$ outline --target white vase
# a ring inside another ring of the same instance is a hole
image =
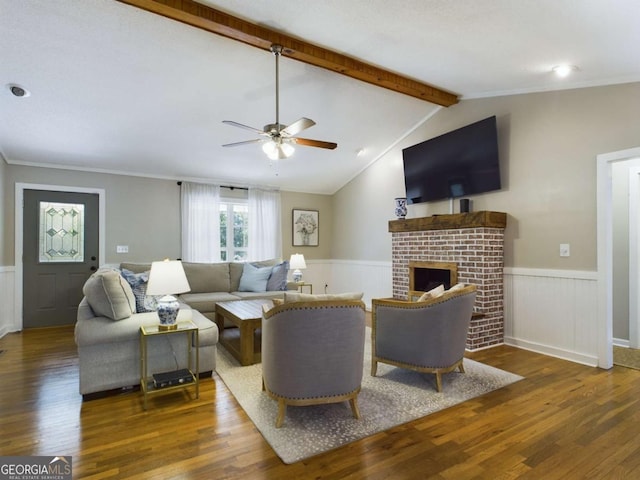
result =
[[[403,219],[406,217],[407,211],[407,207],[406,198],[404,197],[397,197],[399,198],[395,198],[395,214],[398,219]]]

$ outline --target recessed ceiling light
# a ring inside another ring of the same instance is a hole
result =
[[[361,148],[356,151],[356,155],[359,157],[363,155],[364,155],[365,151],[365,149],[363,148]]]
[[[21,98],[30,96],[30,92],[23,87],[19,85],[15,84],[8,84],[7,87],[12,94],[17,97]]]
[[[562,78],[564,78],[571,74],[573,72],[578,70],[577,66],[566,64],[561,64],[563,65],[558,65],[553,67],[552,70],[556,75]]]

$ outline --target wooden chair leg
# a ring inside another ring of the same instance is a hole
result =
[[[353,396],[349,401],[353,414],[353,415],[356,419],[360,419],[361,418],[357,401],[357,396]]]
[[[372,358],[371,367],[371,376],[376,376],[377,370],[377,361],[373,359]]]
[[[463,361],[460,361],[459,365],[458,366],[460,373],[465,373],[464,367],[463,365]]]
[[[442,391],[442,380],[440,371],[435,373],[436,377],[437,391],[440,392]]]
[[[278,412],[276,422],[276,428],[280,428],[283,424],[286,413],[286,404],[284,400],[279,398],[278,403]]]

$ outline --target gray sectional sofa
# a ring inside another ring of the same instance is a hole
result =
[[[102,268],[92,275],[83,288],[84,297],[79,306],[75,331],[75,338],[78,350],[80,375],[79,390],[83,396],[99,392],[138,385],[140,381],[140,364],[139,331],[141,325],[154,325],[159,322],[156,312],[138,312],[134,290],[121,274],[122,268],[139,275],[150,270],[150,264],[134,263],[121,263],[120,269]],[[184,262],[183,266],[192,291],[177,297],[183,305],[177,320],[191,319],[199,328],[199,350],[200,372],[213,372],[216,365],[216,348],[219,333],[215,321],[215,303],[223,301],[257,298],[283,298],[284,290],[257,291],[243,291],[241,284],[245,264],[234,262],[203,264]],[[149,363],[152,373],[185,368],[188,360],[177,342],[184,341],[181,335],[164,335],[148,339]],[[288,288],[292,286],[286,282],[287,264],[274,260],[253,263],[265,268],[270,266],[279,278],[270,287]]]
[[[209,319],[215,322],[215,306],[217,302],[247,299],[262,299],[283,298],[283,294],[286,289],[297,290],[293,283],[286,283],[286,273],[288,269],[288,265],[284,267],[284,284],[277,282],[279,289],[275,289],[256,292],[252,291],[240,291],[240,284],[245,264],[238,262],[196,263],[182,262],[191,289],[190,292],[180,295],[178,299],[201,313]],[[150,270],[150,263],[121,263],[119,267],[136,273],[142,273]],[[275,267],[283,262],[274,259],[257,262],[251,264],[265,267]]]

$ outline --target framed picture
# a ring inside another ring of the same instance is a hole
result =
[[[293,209],[292,216],[292,230],[293,246],[318,246],[319,242],[319,212],[315,210],[309,210]]]

